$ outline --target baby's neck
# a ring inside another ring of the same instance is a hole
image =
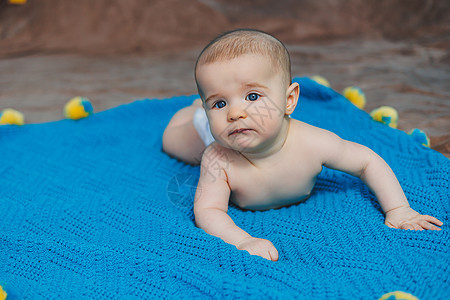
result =
[[[270,145],[261,151],[255,152],[240,152],[249,162],[258,167],[263,162],[265,162],[273,158],[274,160],[278,156],[283,148],[287,139],[289,132],[291,121],[290,117],[285,117],[284,123],[277,139]]]

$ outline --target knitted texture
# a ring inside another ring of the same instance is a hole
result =
[[[279,252],[279,262],[272,262],[237,249],[218,238],[209,235],[194,225],[193,200],[200,167],[189,166],[166,155],[162,150],[162,133],[176,110],[191,104],[197,95],[160,100],[143,100],[111,109],[77,121],[69,120],[20,126],[0,125],[0,283],[10,299],[69,298],[100,299],[131,298],[232,297],[322,299],[376,299],[388,292],[399,290],[410,293],[421,299],[443,299],[450,295],[449,212],[449,160],[439,153],[423,146],[405,133],[376,122],[336,92],[305,78],[300,78],[301,94],[298,106],[292,117],[334,132],[342,138],[366,145],[384,158],[394,171],[412,207],[421,213],[433,215],[445,223],[440,231],[411,231],[391,229],[384,225],[384,217],[376,198],[359,179],[347,174],[325,168],[319,176],[311,196],[306,202],[279,209],[260,212],[245,211],[231,205],[228,213],[235,223],[253,236],[271,240]]]

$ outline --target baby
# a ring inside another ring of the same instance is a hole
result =
[[[297,104],[300,88],[298,84],[291,81],[290,58],[287,50],[281,42],[269,34],[255,30],[239,29],[222,34],[206,46],[199,56],[195,69],[195,78],[201,99],[196,100],[192,105],[177,112],[171,120],[163,135],[163,148],[165,152],[190,164],[201,164],[200,176],[194,202],[195,224],[210,234],[216,236],[240,249],[273,261],[278,260],[278,251],[270,241],[252,236],[237,226],[227,213],[229,201],[244,209],[257,210],[274,209],[303,201],[307,199],[323,166],[359,177],[375,194],[385,214],[385,224],[392,228],[419,230],[439,230],[443,223],[434,217],[420,214],[411,208],[394,173],[382,158],[365,146],[341,139],[333,133],[290,118]]]

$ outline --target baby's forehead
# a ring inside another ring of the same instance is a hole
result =
[[[252,64],[261,68],[269,68],[271,71],[276,72],[283,71],[283,69],[280,65],[277,59],[275,59],[271,56],[266,54],[260,53],[246,53],[236,56],[232,56],[228,57],[228,56],[217,57],[217,59],[206,62],[201,62],[197,64],[195,71],[197,76],[198,70],[205,66],[213,65],[217,63],[222,64],[226,64],[238,58],[242,63]],[[224,72],[220,68],[217,72]]]
[[[200,96],[203,100],[210,95],[222,94],[234,91],[244,92],[253,89],[257,89],[267,92],[278,85],[282,86],[284,81],[284,74],[280,67],[274,67],[270,60],[264,61],[258,57],[254,57],[247,65],[243,60],[236,61],[231,68],[223,67],[223,65],[211,63],[200,66],[200,72],[196,79],[197,86]],[[225,87],[225,82],[231,82],[231,85]],[[227,59],[220,62],[227,65]],[[244,66],[240,70],[236,72],[240,66]]]
[[[218,65],[226,64],[231,61],[237,59],[244,65],[249,66],[249,65],[259,69],[264,73],[269,72],[282,77],[282,80],[289,84],[291,79],[290,70],[289,66],[285,66],[282,62],[282,58],[279,57],[270,52],[265,52],[257,51],[253,52],[249,51],[236,55],[222,55],[214,57],[214,59],[209,58],[208,60],[203,60],[199,59],[196,65],[195,72],[195,78],[198,87],[199,82],[198,81],[199,69],[202,69],[203,66],[214,65],[218,62]],[[214,74],[224,71],[217,67],[212,74]]]
[[[282,75],[282,68],[268,57],[260,54],[249,53],[233,58],[226,58],[211,62],[199,64],[197,67],[196,74],[197,83],[201,82],[214,80],[216,77],[221,78],[229,76],[243,83],[246,82],[253,82],[262,76],[266,78],[275,76]]]

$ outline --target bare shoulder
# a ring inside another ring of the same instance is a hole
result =
[[[337,157],[344,150],[346,141],[340,138],[339,136],[332,132],[300,121],[298,121],[294,123],[295,125],[295,140],[296,146],[311,162],[315,162],[322,165],[332,157]]]
[[[202,155],[201,162],[201,174],[213,176],[227,177],[226,172],[235,161],[239,158],[239,154],[236,153],[236,151],[227,148],[220,145],[216,142],[212,142],[204,151]]]
[[[367,147],[357,143],[343,139],[334,133],[330,131],[302,123],[303,133],[302,139],[309,151],[310,156],[314,157],[324,165],[329,168],[340,170],[356,176],[360,173],[364,165],[366,165],[368,160],[377,159],[377,154]]]
[[[335,146],[336,143],[341,143],[342,139],[334,133],[330,131],[296,120],[294,120],[293,124],[295,127],[295,131],[296,139],[300,139],[302,142],[302,144],[309,148],[315,149],[320,148],[327,146]]]

